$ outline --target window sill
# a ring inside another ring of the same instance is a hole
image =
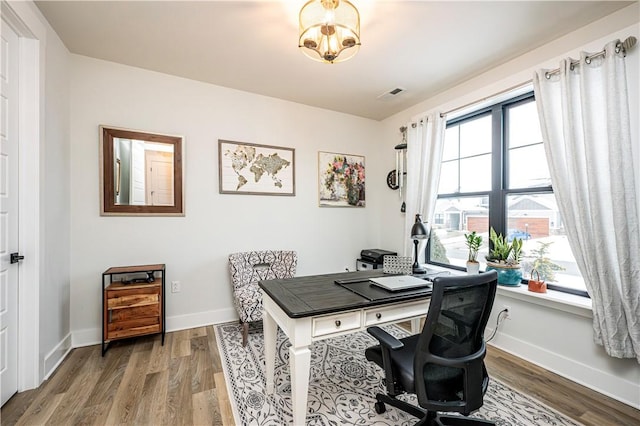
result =
[[[589,298],[572,294],[547,289],[547,293],[536,293],[528,291],[528,287],[524,284],[517,287],[498,286],[497,294],[501,296],[508,297],[543,306],[549,308],[555,309],[588,318],[592,318],[592,300]],[[428,263],[427,266],[430,271],[448,271],[453,275],[464,275],[466,272],[434,265]]]
[[[592,302],[590,298],[547,289],[547,293],[536,293],[528,291],[527,285],[522,285],[518,287],[512,287],[498,286],[497,294],[502,296],[509,297],[535,304],[571,313],[588,318],[592,318]]]

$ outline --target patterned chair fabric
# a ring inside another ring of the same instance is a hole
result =
[[[297,252],[291,251],[273,250],[275,251],[255,251],[234,253],[229,255],[229,269],[233,286],[234,303],[241,322],[244,326],[243,337],[243,344],[246,343],[246,334],[248,330],[248,323],[262,320],[262,298],[258,282],[262,280],[291,278],[295,276],[297,264]]]

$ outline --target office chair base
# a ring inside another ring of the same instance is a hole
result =
[[[391,397],[386,394],[376,394],[376,401],[374,408],[377,414],[382,414],[387,411],[385,404],[388,404],[411,415],[420,419],[415,426],[470,426],[493,425],[496,423],[488,420],[452,415],[447,415],[425,410],[401,400]]]
[[[420,419],[426,418],[428,412],[414,405],[398,399],[391,397],[386,394],[377,394],[376,399],[377,401],[374,406],[376,413],[381,414],[385,412],[386,410],[385,404],[388,404],[411,415]]]
[[[415,425],[444,426],[472,426],[491,425],[495,426],[495,422],[490,421],[476,418],[472,418],[461,416],[443,415],[437,414],[431,419],[425,417],[419,422]]]

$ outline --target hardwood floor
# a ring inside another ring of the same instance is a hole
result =
[[[114,342],[102,358],[99,345],[74,349],[52,376],[37,389],[15,395],[2,407],[0,420],[2,425],[31,425],[50,424],[57,425],[86,424],[187,425],[191,424],[230,425],[234,423],[219,356],[213,326],[166,333],[164,347],[158,335]]]
[[[114,424],[147,425],[234,425],[233,417],[225,383],[213,327],[209,326],[166,334],[164,347],[158,335],[114,342],[104,357],[100,357],[100,346],[94,346],[74,349],[52,376],[37,389],[17,394],[2,407],[0,421],[2,425],[109,425]],[[588,426],[640,426],[640,411],[574,383],[502,351],[490,347],[486,362],[490,375],[538,399],[548,405]]]

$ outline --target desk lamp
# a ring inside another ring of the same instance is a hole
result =
[[[414,257],[415,259],[413,264],[412,269],[413,274],[422,274],[426,273],[426,270],[420,266],[418,259],[418,245],[420,240],[428,239],[429,235],[426,227],[422,222],[420,214],[416,214],[415,222],[411,230],[411,237],[413,241],[414,245]]]

